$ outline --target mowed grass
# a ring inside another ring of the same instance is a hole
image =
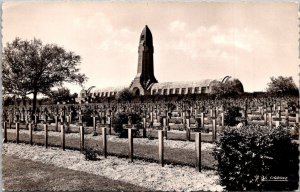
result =
[[[181,149],[177,149],[165,147],[165,151],[164,155],[165,159],[165,163],[169,164],[182,165],[195,166],[196,156],[195,151],[191,150]],[[151,145],[146,145],[134,144],[134,158],[143,160],[151,162],[158,162],[158,147]],[[108,155],[110,155],[128,158],[129,148],[126,143],[110,142],[109,140],[107,150],[108,148]],[[213,156],[211,151],[202,151],[202,159],[201,157],[202,164],[202,168],[207,169],[215,169],[217,163]],[[85,139],[85,148],[91,148],[97,151],[99,155],[103,154],[102,147],[102,140],[97,141],[90,139]],[[79,150],[79,138],[66,138],[66,148],[73,150]],[[49,136],[48,141],[48,145],[50,146],[61,147],[61,142],[60,137]],[[33,135],[33,143],[37,145],[44,145],[44,135]],[[20,134],[19,138],[20,142],[29,143],[29,136],[26,134]],[[15,142],[15,134],[11,133],[8,133],[8,140],[11,142]]]
[[[186,133],[185,131],[177,132],[172,132],[168,131],[167,136],[169,140],[174,140],[185,141],[187,140]],[[202,138],[202,142],[205,142],[212,143],[212,137],[211,128],[210,128],[207,126],[205,127],[210,129],[210,133],[202,133],[201,140]],[[147,129],[147,136],[152,136],[150,137],[158,139],[158,135],[157,130],[162,128],[160,127],[155,127],[152,129]],[[79,126],[72,125],[69,130],[70,133],[79,133]],[[48,125],[48,130],[50,131],[60,131],[61,127],[59,124],[57,130],[56,129],[54,125],[52,124],[53,125]],[[92,134],[94,130],[93,129],[92,127],[84,127],[84,130],[85,134]],[[42,131],[44,130],[43,126],[45,125],[41,124],[38,124],[37,129],[38,131]],[[102,128],[98,127],[97,126],[96,131],[99,134],[103,133],[102,132]],[[24,124],[20,124],[20,129],[29,129]],[[191,136],[189,140],[194,141],[194,132],[191,132]],[[116,135],[112,127],[111,131],[111,135]],[[11,124],[11,128],[14,129],[15,129],[15,124]],[[221,127],[217,126],[217,131],[221,131]],[[142,134],[142,130],[140,130],[140,134]]]
[[[164,153],[165,163],[169,164],[182,165],[195,166],[196,158],[196,154],[194,150],[164,147]],[[134,143],[134,158],[143,160],[151,162],[158,162],[158,146],[148,145],[143,145]],[[108,155],[111,155],[119,157],[123,157],[128,158],[129,148],[127,143],[123,143],[108,141],[107,145]],[[206,150],[201,152],[201,156],[202,168],[207,169],[216,169],[217,162],[214,158],[211,151]],[[85,139],[85,148],[91,148],[95,150],[100,154],[103,154],[102,147],[102,138],[100,130],[98,130],[99,135],[94,137],[98,137],[97,140],[89,139]],[[66,133],[65,145],[67,149],[78,150],[80,149],[80,138],[72,138],[67,136],[68,134]],[[61,147],[61,138],[57,136],[48,136],[48,145],[50,146]],[[44,135],[36,135],[33,131],[33,143],[39,145],[44,145]],[[20,134],[19,138],[20,142],[29,143],[29,135],[24,133]],[[17,134],[9,132],[8,135],[8,140],[15,143],[16,135]],[[92,133],[88,128],[87,133]],[[75,130],[71,131],[75,133]],[[128,140],[125,137],[124,140]],[[192,137],[193,140],[193,134]]]
[[[7,191],[147,191],[147,189],[145,188],[130,184],[125,182],[108,179],[108,178],[83,172],[77,171],[42,163],[29,160],[21,159],[13,156],[9,156],[3,155],[2,158],[3,167],[2,169],[4,188]]]

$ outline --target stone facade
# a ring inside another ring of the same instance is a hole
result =
[[[214,84],[220,82],[225,83],[229,81],[233,81],[233,77],[227,76],[221,79],[206,79],[198,81],[186,82],[168,82],[158,83],[154,75],[154,67],[153,58],[154,50],[152,33],[151,32],[147,25],[146,25],[141,34],[138,49],[138,62],[137,73],[130,85],[129,88],[136,95],[153,95],[158,94],[162,95],[179,94],[193,94],[210,93]],[[121,90],[126,87],[109,87],[111,88],[98,89],[94,89],[90,91],[84,90],[81,91],[79,100],[87,96],[111,97],[116,95],[118,91],[122,91]],[[243,86],[240,81],[235,79],[233,86],[239,91],[237,92],[243,92]]]
[[[133,81],[132,82],[129,88],[132,90],[135,95],[144,95],[151,94],[151,87],[154,83],[158,83],[154,75],[153,55],[154,51],[152,35],[147,25],[146,25],[142,32],[140,36],[139,46],[138,49],[138,65],[137,74]]]

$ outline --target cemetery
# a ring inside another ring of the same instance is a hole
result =
[[[33,4],[22,17],[32,14],[31,7],[43,7],[41,16],[51,9],[55,11],[48,15],[47,25],[40,28],[36,27],[42,23],[37,15],[33,15],[32,40],[15,36],[5,40],[2,62],[2,90],[3,94],[2,129],[3,190],[14,191],[293,191],[299,189],[299,90],[293,79],[293,69],[284,70],[291,60],[284,58],[291,55],[290,46],[278,40],[290,38],[291,27],[283,27],[291,22],[280,22],[271,17],[266,20],[253,10],[256,4],[246,7],[236,4],[221,5],[192,4],[179,8],[166,2],[171,8],[146,2],[132,5],[137,7],[134,12],[124,4],[91,4],[67,2],[64,10],[53,4]],[[103,87],[109,82],[116,86],[123,81],[122,76],[127,76],[133,62],[129,58],[134,51],[138,52],[136,74],[125,87]],[[154,73],[154,50],[152,33],[146,24],[148,20],[157,35],[156,51],[160,78],[169,75],[165,82],[159,82]],[[137,26],[144,26],[138,40],[138,50],[130,42],[136,34]],[[251,15],[263,24],[250,26],[244,17]],[[43,42],[35,37],[43,28],[47,29]],[[174,11],[172,19],[167,14],[151,14],[162,8],[163,12]],[[26,7],[25,3],[7,6],[5,10],[9,10],[13,7]],[[77,84],[82,89],[74,92],[70,84]],[[238,13],[244,11],[252,10],[251,14],[240,14],[241,22]],[[277,35],[278,28],[287,29],[284,33]],[[289,6],[282,6],[285,18]],[[140,6],[147,6],[146,12],[140,12]],[[13,21],[19,20],[14,10]],[[69,28],[77,31],[65,33]],[[222,19],[215,16],[222,12]],[[266,7],[259,7],[265,13]],[[78,67],[82,60],[84,67]],[[229,74],[238,75],[240,79],[234,77]],[[73,49],[68,52],[64,47]],[[267,85],[266,78],[271,78]],[[18,29],[19,25],[11,28]]]
[[[218,166],[218,159],[213,155],[216,144],[230,126],[229,112],[232,106],[238,107],[238,114],[235,118],[235,126],[249,127],[249,129],[256,129],[255,126],[273,129],[284,127],[298,145],[299,127],[299,108],[297,104],[297,97],[269,98],[202,100],[191,101],[187,102],[181,101],[172,103],[166,102],[150,102],[146,103],[130,102],[93,103],[48,105],[38,105],[36,113],[32,114],[31,107],[27,105],[11,106],[5,108],[3,126],[4,142],[43,147],[47,149],[54,147],[63,150],[78,152],[84,154],[87,160],[97,160],[98,155],[103,158],[117,157],[133,163],[143,161],[163,166],[188,166],[196,172],[216,171]]]
[[[151,33],[147,25],[140,36],[139,57],[146,57],[139,60],[137,74],[129,88],[122,89],[113,95],[109,92],[89,93],[91,89],[81,91],[76,97],[67,96],[65,100],[57,93],[53,92],[50,100],[37,99],[37,92],[46,89],[42,86],[22,84],[16,86],[10,75],[6,75],[4,85],[23,94],[23,89],[34,93],[33,99],[6,99],[3,111],[3,136],[5,157],[9,154],[31,161],[50,162],[60,167],[69,168],[74,171],[84,171],[88,174],[95,174],[95,170],[99,171],[96,175],[127,183],[122,185],[133,184],[129,187],[141,187],[152,190],[173,190],[177,191],[198,190],[216,191],[229,190],[293,190],[298,188],[298,183],[299,107],[298,91],[291,78],[278,77],[279,80],[288,82],[291,88],[283,93],[270,91],[258,93],[244,93],[243,86],[240,81],[227,76],[222,81],[206,80],[195,83],[158,83],[153,74],[153,49]],[[86,77],[81,74],[75,74],[66,81],[74,80],[82,84]],[[66,77],[58,68],[58,79],[53,79],[57,84]],[[41,78],[42,85],[52,87],[47,78]],[[269,88],[276,87],[278,80],[273,78]],[[267,179],[275,176],[288,179],[282,181]],[[178,179],[177,185],[166,182]],[[78,57],[64,57],[76,60],[69,63],[75,63]],[[79,71],[73,65],[68,70]],[[145,172],[134,172],[142,168]],[[102,162],[106,162],[107,166],[103,166]],[[13,45],[18,44],[17,38]],[[72,72],[66,70],[66,75]],[[70,162],[65,165],[62,161]],[[111,176],[111,169],[115,170]],[[179,175],[174,174],[176,169]],[[76,159],[76,164],[71,158]],[[50,68],[49,73],[53,73]]]

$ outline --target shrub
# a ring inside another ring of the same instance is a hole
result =
[[[128,113],[122,112],[124,113],[117,113],[113,119],[113,128],[116,133],[118,133],[119,137],[124,138],[128,137],[128,133],[127,129],[124,129],[123,126],[124,124],[128,124],[128,116],[131,116],[132,122],[132,124],[140,124],[142,119],[140,115],[135,113]],[[138,135],[138,134],[137,130],[136,132],[133,132],[133,135],[134,137]]]
[[[93,161],[97,160],[97,158],[96,151],[91,148],[86,148],[88,149],[85,149],[83,153],[85,156],[85,160],[88,160]]]
[[[298,173],[298,154],[299,156],[298,146],[292,142],[291,136],[286,128],[280,127],[276,128],[272,128],[260,126],[245,126],[240,128],[232,127],[226,127],[220,138],[214,151],[214,155],[218,161],[218,168],[217,168],[221,181],[221,185],[225,186],[227,190],[231,191],[250,190],[294,190],[298,188],[298,182],[299,178]],[[266,181],[274,179],[275,176],[287,177],[287,181]]]
[[[229,107],[226,112],[224,116],[224,124],[227,126],[234,126],[238,124],[239,122],[238,120],[237,122],[237,117],[241,117],[241,115],[239,111],[240,111],[240,107],[232,106],[233,107]]]

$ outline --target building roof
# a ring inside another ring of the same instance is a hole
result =
[[[205,80],[195,81],[188,81],[172,82],[168,82],[156,83],[151,87],[152,91],[154,89],[162,89],[177,88],[181,88],[198,87],[205,87],[209,86],[211,82],[216,81],[218,80],[207,79],[203,79]]]
[[[109,87],[94,89],[91,90],[91,93],[106,92],[116,92],[120,91],[125,88],[129,88],[126,86],[119,86],[117,87]]]
[[[140,43],[143,43],[148,46],[153,46],[153,43],[152,34],[150,30],[147,25],[146,25],[143,30],[140,37]]]

